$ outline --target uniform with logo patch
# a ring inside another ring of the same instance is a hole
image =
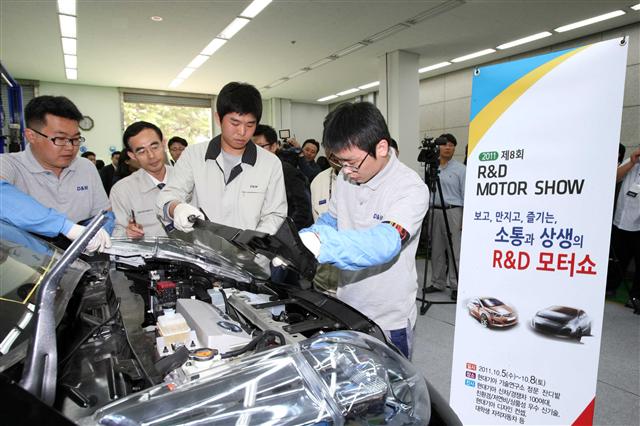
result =
[[[220,136],[216,136],[209,144],[188,145],[174,168],[174,172],[167,185],[159,195],[156,204],[157,212],[170,220],[165,211],[165,205],[174,200],[185,200],[192,196],[191,204],[202,209],[210,221],[242,229],[249,229],[274,234],[282,224],[287,214],[287,203],[281,162],[275,155],[262,149],[258,149],[253,142],[248,142],[242,156],[235,159],[222,151]]]
[[[429,191],[416,172],[412,170],[398,160],[395,155],[391,154],[389,161],[381,171],[367,182],[359,185],[349,182],[342,173],[337,177],[335,191],[330,200],[329,215],[337,219],[337,231],[358,230],[366,230],[387,222],[400,233],[402,248],[393,259],[383,264],[357,270],[341,270],[340,282],[337,292],[338,298],[362,312],[375,322],[384,330],[394,330],[406,328],[408,324],[413,328],[417,315],[415,303],[418,285],[415,258],[422,221],[428,209]],[[323,250],[317,260],[323,263]],[[384,240],[377,243],[384,244]]]
[[[0,175],[17,188],[32,197],[43,205],[66,215],[69,220],[76,223],[93,217],[102,211],[110,208],[109,201],[94,163],[82,157],[76,158],[62,172],[58,178],[53,172],[42,167],[33,154],[29,144],[24,151],[20,152],[0,155]]]
[[[117,237],[126,236],[126,229],[131,218],[138,224],[142,226],[145,237],[166,236],[165,228],[156,215],[155,205],[160,189],[171,177],[173,173],[173,167],[166,166],[165,182],[159,182],[143,169],[138,170],[129,176],[118,181],[111,189],[110,200],[116,219],[116,224],[113,235]]]

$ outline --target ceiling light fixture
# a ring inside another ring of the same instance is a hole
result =
[[[63,14],[67,15],[76,16],[76,4],[75,0],[57,0],[58,12],[59,14]]]
[[[66,71],[66,78],[70,80],[77,80],[77,69],[70,69],[68,68],[64,71]]]
[[[631,9],[638,11],[640,11],[640,3],[637,4],[633,6],[631,6]]]
[[[319,99],[317,99],[317,102],[323,102],[334,99],[338,98],[338,96],[336,95],[330,95]]]
[[[420,73],[423,73],[441,68],[451,65],[451,63],[446,61],[444,62],[443,62],[428,66],[421,68],[417,71]]]
[[[362,90],[366,90],[374,87],[379,86],[380,82],[379,81],[375,81],[375,82],[368,83],[364,85],[358,86],[358,89]]]
[[[361,89],[356,88],[352,88],[338,93],[335,95],[339,97],[351,94],[359,91]]]
[[[553,34],[547,31],[543,32],[539,33],[529,36],[516,40],[496,46],[498,47],[496,48],[502,50],[506,49],[524,44],[544,38],[552,35]]]
[[[249,18],[253,18],[259,14],[262,10],[272,2],[272,0],[254,0],[251,4],[244,9],[240,16]]]
[[[366,44],[360,42],[353,45],[343,49],[331,55],[337,58],[339,58],[354,52],[362,48],[366,47]]]
[[[177,79],[181,79],[186,80],[195,70],[195,68],[190,68],[186,67],[178,74]]]
[[[77,41],[75,38],[71,38],[61,37],[63,53],[66,55],[76,55],[77,53]]]
[[[589,25],[599,22],[617,17],[627,13],[621,10],[616,10],[611,12],[591,18],[580,21],[570,24],[556,28],[554,31],[561,33]]]
[[[73,55],[64,55],[64,58],[65,68],[73,69],[77,69],[77,56]]]
[[[458,63],[456,62],[461,62],[472,59],[489,54],[494,53],[496,49],[485,49],[480,51],[465,55],[451,60],[451,62]]]
[[[309,69],[314,69],[333,61],[337,58],[333,57],[327,57],[313,63],[308,66]]]
[[[222,39],[218,38],[214,38],[200,53],[201,55],[210,56],[214,53],[226,43],[227,43],[227,40]]]
[[[76,38],[77,33],[76,32],[76,17],[72,16],[59,14],[59,23],[62,37],[72,38]]]
[[[190,68],[197,69],[209,59],[209,56],[198,54],[187,66],[187,68]]]
[[[370,44],[376,42],[392,35],[398,32],[406,29],[410,27],[410,25],[405,23],[401,23],[390,27],[386,29],[364,39],[363,42]]]
[[[250,22],[250,19],[245,18],[241,18],[237,17],[217,36],[223,39],[229,40],[245,26]]]
[[[155,22],[159,22],[163,21],[163,18],[160,16],[151,16],[150,19]]]
[[[177,78],[173,80],[169,86],[170,88],[174,88],[179,86],[180,85],[184,82],[184,79],[178,78]]]

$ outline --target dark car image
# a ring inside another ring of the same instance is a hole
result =
[[[573,338],[580,341],[582,337],[591,334],[591,321],[585,311],[575,308],[563,306],[551,306],[551,307],[538,311],[532,319],[531,324],[534,329],[539,332],[546,333]]]
[[[467,305],[470,315],[478,320],[483,327],[507,327],[515,325],[518,319],[514,309],[495,298],[490,297],[472,298]]]

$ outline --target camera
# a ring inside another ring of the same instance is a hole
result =
[[[278,157],[282,160],[287,162],[296,167],[298,166],[299,157],[301,152],[301,149],[294,146],[287,142],[283,142],[280,147],[277,153]]]
[[[425,137],[420,143],[419,148],[419,153],[417,161],[424,164],[425,172],[425,182],[431,191],[435,191],[437,178],[439,171],[439,155],[440,157],[439,147],[448,143],[447,139],[443,137],[434,138],[432,137]]]

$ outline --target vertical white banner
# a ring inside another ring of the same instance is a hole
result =
[[[450,399],[452,406],[464,424],[592,424],[601,336],[617,154],[620,134],[627,52],[627,39],[617,39],[476,70],[473,84],[459,285]]]

